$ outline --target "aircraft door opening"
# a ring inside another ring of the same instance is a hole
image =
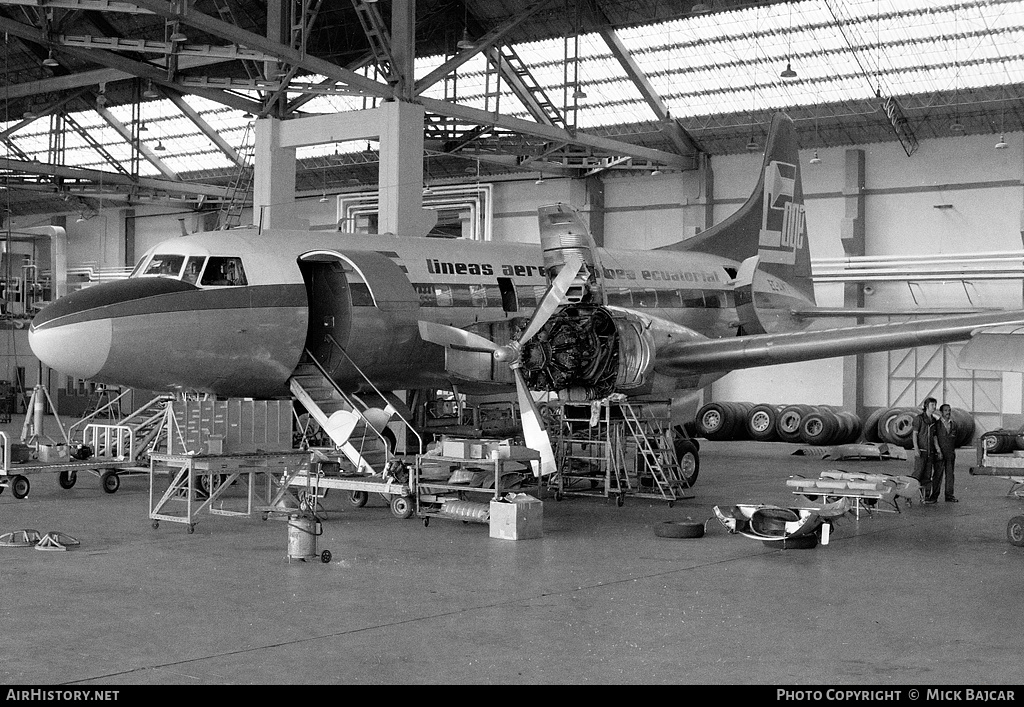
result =
[[[328,339],[328,334],[344,347],[348,340],[352,323],[352,290],[349,284],[345,266],[339,257],[326,254],[316,254],[299,260],[299,266],[304,279],[309,307],[309,321],[306,346],[328,370],[332,369],[331,363],[334,347]]]

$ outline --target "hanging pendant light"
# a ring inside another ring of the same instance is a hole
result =
[[[820,164],[822,161],[818,155],[818,151],[819,150],[815,149],[813,156],[809,161],[809,164],[814,165]]]
[[[165,145],[164,147],[161,141],[159,139],[157,145],[152,149],[156,152],[161,152],[166,151]]]
[[[456,45],[458,49],[463,50],[473,49],[475,46],[474,42],[470,38],[467,28],[464,28],[462,36]]]
[[[787,61],[786,67],[780,74],[781,78],[788,79],[794,78],[798,75],[792,68],[790,63]]]
[[[1008,144],[1005,140],[1005,136],[1001,134],[999,141],[995,144],[994,148],[1000,150],[1008,148]]]
[[[49,50],[47,58],[42,61],[42,65],[47,67],[54,68],[60,66],[59,62],[55,59],[53,49]]]

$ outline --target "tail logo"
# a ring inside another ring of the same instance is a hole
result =
[[[762,262],[795,265],[797,250],[803,249],[805,240],[805,210],[803,204],[794,202],[796,175],[796,166],[788,163],[772,161],[765,167],[762,222],[759,237],[759,255]]]

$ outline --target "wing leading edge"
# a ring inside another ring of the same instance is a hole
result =
[[[817,330],[745,336],[727,339],[715,339],[668,344],[657,352],[656,371],[671,376],[707,373],[796,362],[967,340],[989,327],[1024,325],[1024,309],[1000,312],[937,318],[929,318],[906,322],[851,326]]]

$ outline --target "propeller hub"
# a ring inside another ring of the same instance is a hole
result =
[[[515,363],[519,360],[521,347],[517,342],[510,342],[508,345],[497,348],[494,352],[493,356],[496,361],[511,365]]]

